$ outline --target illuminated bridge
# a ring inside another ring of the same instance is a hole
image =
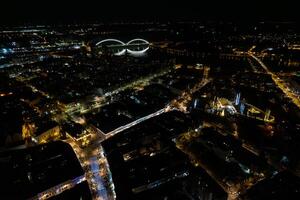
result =
[[[150,43],[143,39],[138,38],[131,40],[126,43],[121,41],[117,39],[107,39],[100,41],[97,43],[96,44],[97,47],[99,47],[99,53],[101,53],[106,50],[114,54],[115,55],[123,55],[127,53],[131,55],[141,55],[143,54],[149,49]]]

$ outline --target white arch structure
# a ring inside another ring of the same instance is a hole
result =
[[[142,54],[146,52],[149,48],[149,46],[143,50],[135,51],[128,49],[126,49],[128,53],[135,55],[138,54]],[[136,41],[140,41],[144,42],[144,43],[149,45],[149,42],[143,39],[137,38],[132,40],[129,41],[129,43],[128,41],[126,45],[128,45]]]
[[[143,39],[137,38],[135,39],[133,39],[126,43],[123,42],[117,39],[105,39],[96,43],[96,46],[103,44],[101,43],[110,42],[116,42],[120,44],[122,46],[126,46],[132,44],[134,42],[139,41],[144,42],[144,43],[149,45],[150,44],[149,42]],[[119,52],[115,53],[115,55],[124,55],[127,51],[129,54],[136,55],[140,55],[146,52],[149,48],[149,46],[148,47],[142,50],[134,51],[136,50],[131,50],[127,48],[126,48]]]

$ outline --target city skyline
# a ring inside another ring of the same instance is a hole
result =
[[[32,1],[0,7],[10,13],[1,12],[0,51],[0,172],[3,183],[0,188],[0,199],[120,200],[300,200],[300,158],[298,154],[300,142],[300,31],[297,7],[287,2],[281,3],[252,1],[240,2],[201,1],[197,4],[188,0],[184,2],[158,1],[105,2],[99,1],[92,3],[86,2]]]

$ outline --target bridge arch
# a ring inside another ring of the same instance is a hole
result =
[[[133,50],[127,49],[127,51],[128,53],[134,55],[139,55],[145,53],[149,48],[149,46],[145,48],[146,49],[135,51],[137,50]],[[144,42],[144,43],[149,45],[150,44],[149,42],[145,40],[140,38],[135,38],[137,39],[133,39],[126,43],[128,45],[129,45],[134,42],[136,41],[140,41]]]
[[[117,39],[106,39],[102,40],[97,43],[96,42],[96,46],[97,46],[105,42],[116,42],[123,45],[127,45],[125,43]]]
[[[133,42],[137,41],[141,41],[147,44],[149,44],[149,42],[145,40],[140,38],[135,38],[137,39],[133,39],[126,43],[127,45],[132,43]]]
[[[116,42],[122,45],[123,46],[127,45],[126,44],[120,40],[111,38],[110,39],[106,39],[102,40],[97,43],[96,42],[96,46],[98,46],[102,44],[102,43],[109,42]],[[117,55],[119,55],[117,56],[124,55],[126,53],[126,49],[124,49],[121,51],[114,54]]]
[[[132,55],[140,55],[146,52],[149,48],[149,46],[142,50],[131,50],[126,47],[134,42],[139,41],[143,42],[143,44],[145,44],[149,45],[150,43],[146,40],[140,38],[136,38],[131,40],[126,43],[123,42],[123,41],[116,39],[111,38],[109,39],[105,39],[100,41],[96,43],[96,46],[98,46],[102,44],[102,43],[109,42],[114,42],[118,43],[122,46],[124,46],[124,49],[121,51],[114,54],[115,55],[123,55],[127,52]]]

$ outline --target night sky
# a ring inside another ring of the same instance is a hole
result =
[[[94,20],[100,20],[147,19],[205,19],[213,19],[218,20],[222,19],[237,20],[259,20],[263,19],[270,20],[298,20],[299,16],[298,6],[296,5],[296,1],[288,0],[281,1],[261,0],[239,0],[183,0],[178,1],[172,0],[122,0],[79,0],[81,1],[71,0],[11,0],[1,4],[0,19],[2,24],[12,24],[20,22],[48,22],[53,23],[60,22]]]

